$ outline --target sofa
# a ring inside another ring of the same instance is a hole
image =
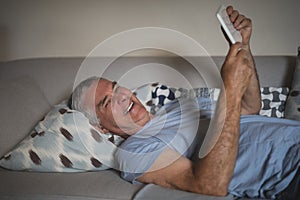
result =
[[[0,63],[1,116],[0,123],[0,158],[3,158],[9,150],[13,149],[17,144],[29,135],[35,126],[51,109],[54,106],[69,98],[79,71],[85,58],[81,57],[68,57],[66,58],[36,58],[7,61]],[[237,199],[231,195],[224,197],[216,197],[194,194],[186,192],[164,188],[154,185],[134,185],[125,181],[120,178],[120,172],[111,168],[97,171],[92,170],[63,172],[24,170],[11,170],[0,167],[0,199],[5,200],[12,199],[16,200],[33,199],[44,199],[48,200],[61,199],[70,199],[75,200],[83,199],[87,200],[106,199]],[[255,56],[256,64],[261,87],[290,87],[292,83],[294,68],[295,68],[296,56]],[[115,72],[117,80],[123,77],[119,74],[125,72],[132,66],[140,66],[146,63],[159,63],[165,66],[171,66],[178,70],[188,71],[191,64],[180,58],[174,57],[126,57],[121,60],[113,63],[110,71]],[[136,77],[136,85],[140,84],[139,80],[144,78],[155,79],[157,75],[150,75],[146,72],[139,72],[140,76]],[[224,60],[224,57],[211,57],[219,70]],[[96,67],[101,68],[101,62],[106,58],[91,58]],[[204,83],[200,81],[196,87],[199,87]],[[164,80],[164,77],[159,77],[159,81]],[[175,80],[176,85],[181,85]],[[205,127],[200,130],[205,132]],[[189,71],[185,74],[189,77]],[[191,77],[195,78],[192,72]],[[165,84],[172,84],[170,81]],[[163,76],[167,77],[168,73]]]

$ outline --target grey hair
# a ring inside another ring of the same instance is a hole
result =
[[[95,125],[99,124],[99,119],[98,119],[95,111],[93,108],[89,108],[83,105],[85,100],[84,95],[86,91],[94,82],[97,82],[102,78],[94,76],[85,80],[78,84],[74,90],[71,97],[71,108],[80,112],[84,114],[88,119],[90,123],[90,124]]]

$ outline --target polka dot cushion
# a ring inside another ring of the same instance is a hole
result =
[[[295,71],[293,77],[294,77],[293,80],[291,91],[287,100],[286,109],[286,118],[300,121],[300,46],[299,48],[299,55],[297,56],[296,65]]]
[[[113,167],[114,163],[113,155],[116,148],[123,140],[121,137],[110,134],[103,134],[97,131],[94,127],[90,125],[87,118],[81,113],[75,110],[71,110],[67,105],[67,101],[52,107],[50,112],[38,123],[28,136],[0,159],[0,166],[7,169],[16,170],[22,170],[46,172],[77,172],[103,170]],[[147,84],[134,90],[137,96],[146,107],[149,112],[151,108],[151,90],[158,84]]]
[[[48,172],[76,172],[89,171],[104,170],[113,166],[113,153],[122,140],[120,137],[109,134],[102,134],[95,129],[89,123],[87,119],[82,113],[68,108],[66,103],[62,103],[55,106],[34,128],[27,138],[26,138],[13,149],[0,159],[0,166],[13,170],[22,170]]]

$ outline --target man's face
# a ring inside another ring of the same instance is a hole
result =
[[[112,82],[106,79],[102,79],[97,83],[99,84],[95,83],[94,89],[95,93],[95,99],[94,103],[96,114],[100,122],[102,127],[108,131],[124,137],[134,134],[146,124],[150,119],[150,115],[145,108],[137,98],[131,91],[126,88],[119,86],[116,82]]]

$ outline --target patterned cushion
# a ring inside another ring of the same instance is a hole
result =
[[[299,55],[297,56],[296,65],[295,71],[293,77],[293,81],[290,94],[288,97],[286,107],[286,118],[287,118],[300,121],[300,48],[299,50]]]
[[[151,113],[155,113],[163,106],[167,103],[177,98],[190,98],[201,97],[199,101],[200,114],[201,118],[211,118],[212,115],[215,109],[216,104],[220,91],[220,89],[216,88],[196,88],[192,89],[176,88],[169,87],[165,85],[157,85],[152,91],[152,102]]]
[[[165,85],[161,85],[157,84],[159,85],[152,86],[152,100],[148,102],[149,106],[151,101],[151,112],[154,113],[160,108],[167,103],[179,97],[184,98],[200,97],[200,108],[201,112],[200,114],[201,118],[210,118],[214,111],[220,90],[221,89],[215,88],[196,88],[191,90],[180,88],[172,88]],[[289,88],[285,87],[261,87],[262,107],[259,114],[264,116],[282,118],[284,117],[286,100],[289,93]]]
[[[113,167],[113,154],[118,145],[124,140],[120,137],[109,133],[105,134],[100,133],[89,123],[87,118],[81,113],[71,109],[67,106],[67,102],[63,102],[52,108],[50,112],[40,121],[26,138],[22,141],[12,150],[4,155],[0,160],[0,166],[12,170],[22,170],[48,172],[77,172],[103,170]],[[147,84],[136,89],[137,96],[150,111],[151,106],[147,106],[146,98],[151,98],[151,90],[158,84]]]
[[[145,107],[148,112],[150,112],[153,105],[152,98],[152,91],[160,84],[156,83],[147,83],[149,84],[145,84],[133,90],[133,93],[137,96],[140,101]]]
[[[61,103],[61,104],[54,106],[52,110],[38,123],[29,135],[11,151],[1,158],[0,162],[0,166],[8,169],[50,172],[75,172],[103,170],[113,166],[113,154],[118,145],[122,140],[120,137],[109,134],[100,134],[94,127],[90,125],[87,119],[82,113],[68,108],[66,102]]]
[[[289,90],[287,87],[262,87],[261,90],[262,106],[259,114],[265,116],[272,117],[283,118],[285,113],[285,105]]]

